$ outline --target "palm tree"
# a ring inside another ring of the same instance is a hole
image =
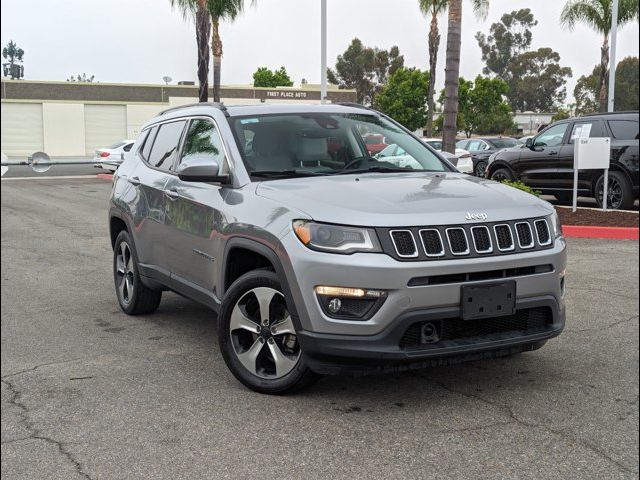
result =
[[[426,129],[428,137],[433,137],[434,97],[438,52],[441,38],[438,25],[438,16],[446,10],[447,4],[447,0],[419,0],[419,5],[421,10],[425,16],[431,15],[430,31],[428,37],[429,63],[428,93],[427,96],[428,100],[427,123]]]
[[[457,129],[458,97],[461,42],[462,10],[462,0],[448,0],[448,6],[449,10],[448,17],[447,51],[446,56],[445,79],[445,95],[444,110],[443,133],[443,150],[450,153],[455,153],[455,148]],[[486,18],[488,8],[489,4],[489,0],[471,0],[473,8],[477,16],[481,18]]]
[[[572,30],[576,24],[580,22],[590,26],[599,33],[603,35],[603,43],[601,49],[601,65],[599,79],[599,98],[600,112],[607,111],[608,76],[609,66],[609,38],[612,16],[612,0],[569,0],[562,11],[560,19],[562,24]],[[619,0],[618,23],[621,26],[638,18],[639,6],[639,0]]]
[[[225,20],[232,21],[244,11],[244,0],[206,0],[207,9],[211,18],[211,22],[213,30],[212,48],[214,71],[214,89],[213,94],[215,103],[220,101],[220,91],[221,69],[223,50],[223,44],[220,35],[220,22]],[[252,0],[253,5],[256,0]]]
[[[181,10],[185,18],[190,18],[195,15],[196,33],[196,38],[198,54],[199,102],[208,102],[208,92],[209,86],[208,79],[210,54],[209,45],[209,40],[211,28],[210,16],[207,9],[206,0],[170,0],[172,6],[177,7]]]

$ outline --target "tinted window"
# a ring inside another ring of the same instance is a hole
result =
[[[147,160],[150,165],[154,167],[167,170],[170,169],[177,154],[177,150],[179,146],[180,138],[186,122],[184,121],[178,121],[164,124],[160,126],[157,134],[150,154]]]
[[[518,141],[514,139],[510,138],[501,138],[499,139],[493,139],[489,141],[493,146],[495,148],[499,149],[510,148],[518,145]]]
[[[192,158],[205,156],[217,159],[221,171],[225,169],[226,164],[225,159],[224,150],[221,139],[213,122],[203,119],[197,119],[192,121],[187,132],[182,153],[181,162]]]
[[[129,152],[133,146],[134,144],[135,143],[130,143],[126,145],[125,145],[123,149],[125,152]]]
[[[612,120],[608,122],[614,138],[622,140],[639,140],[639,122],[630,120]]]
[[[146,160],[148,159],[152,148],[154,139],[157,132],[157,127],[155,127],[146,131],[146,138],[140,152],[142,157]]]
[[[586,121],[576,122],[573,127],[570,139],[570,143],[574,143],[574,139],[581,137],[586,137],[588,133],[588,138],[599,138],[607,136],[604,131],[604,127],[601,121],[595,120],[597,121]]]
[[[479,140],[473,140],[469,141],[467,150],[474,151],[479,151],[483,150],[487,148],[486,144],[483,141]]]
[[[432,147],[437,150],[442,150],[442,142],[438,141],[428,141],[427,143]],[[462,147],[458,147],[456,148],[460,148]]]
[[[467,140],[461,140],[456,143],[456,148],[463,149],[469,149],[467,148],[469,141]]]
[[[567,122],[562,124],[554,125],[535,138],[535,145],[540,146],[558,146],[562,144],[567,129],[569,124]]]

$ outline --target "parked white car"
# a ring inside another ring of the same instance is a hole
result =
[[[455,148],[455,158],[457,158],[457,163],[453,162],[458,170],[463,173],[473,174],[473,161],[472,156],[469,151],[459,148]],[[436,150],[442,153],[442,139],[438,138],[423,138],[422,140]]]
[[[96,163],[95,167],[112,172],[116,171],[120,164],[124,161],[126,154],[130,151],[136,140],[123,140],[112,145],[102,148],[96,150],[94,160]]]

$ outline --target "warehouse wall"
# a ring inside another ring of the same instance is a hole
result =
[[[42,105],[44,146],[43,151],[52,156],[85,156],[85,127],[84,104],[44,103]]]

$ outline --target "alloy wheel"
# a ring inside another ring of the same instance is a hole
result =
[[[133,259],[129,245],[125,242],[121,242],[119,246],[116,258],[116,284],[118,289],[118,293],[122,301],[126,306],[130,303],[134,296],[134,274]]]
[[[485,162],[480,162],[476,164],[475,171],[475,176],[480,177],[484,177],[487,165]]]
[[[246,292],[236,303],[232,312],[229,324],[229,333],[231,342],[235,355],[247,371],[261,378],[273,380],[282,378],[291,372],[299,362],[301,354],[294,326],[286,306],[286,302],[282,293],[274,289],[266,287],[257,287]]]
[[[609,177],[608,183],[607,202],[607,207],[613,209],[618,209],[621,207],[624,197],[623,186],[617,179],[613,177]],[[604,186],[604,181],[600,182],[597,194],[598,198],[597,199],[599,204],[603,206]]]

